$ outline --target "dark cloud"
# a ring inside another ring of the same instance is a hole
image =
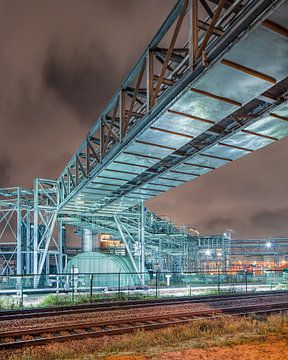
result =
[[[45,160],[42,164],[42,166],[39,170],[39,171],[41,175],[39,177],[56,179],[63,168],[63,164],[67,164],[71,157],[71,154],[67,152],[63,151],[57,156],[53,157],[45,158]]]
[[[0,117],[0,143],[11,159],[11,178],[5,178],[5,185],[31,187],[35,177],[57,177],[79,145],[92,124],[110,99],[172,7],[176,0],[148,0],[144,2],[140,0],[82,0],[62,0],[55,2],[49,2],[45,0],[28,0],[24,2],[4,0],[0,2]]]
[[[93,44],[89,50],[85,52],[75,51],[69,59],[63,59],[57,50],[50,51],[48,58],[44,67],[44,80],[47,87],[58,94],[64,102],[68,104],[79,113],[79,121],[84,119],[91,125],[94,120],[105,106],[111,96],[115,91],[119,81],[119,77],[117,73],[117,68],[111,58],[106,52],[105,48],[100,44]],[[103,69],[108,69],[104,73]]]
[[[0,187],[5,187],[9,183],[11,175],[11,169],[12,163],[11,165],[11,160],[2,154],[0,152]]]
[[[287,222],[288,214],[288,207],[283,208],[272,210],[266,210],[260,211],[252,216],[249,220],[251,225],[256,227],[262,229],[263,233],[265,233],[269,236],[273,236],[275,233],[280,234],[283,236],[287,236],[288,228],[288,220]]]
[[[216,218],[209,219],[205,224],[205,228],[210,232],[220,232],[224,230],[222,229],[232,228],[235,223],[236,218],[228,218],[214,217]]]

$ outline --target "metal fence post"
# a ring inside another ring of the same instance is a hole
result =
[[[120,293],[121,295],[121,268],[118,273],[118,300],[120,300],[120,295],[121,297]]]
[[[72,265],[72,280],[71,284],[72,296],[72,304],[74,304],[75,297],[74,290],[74,265]]]
[[[23,299],[24,301],[23,297],[24,299],[23,292],[23,275],[21,275],[20,280],[20,307],[23,308]]]
[[[59,273],[56,277],[56,292],[58,295],[59,291]]]
[[[90,302],[92,302],[93,292],[93,273],[90,273],[90,297],[89,295],[90,299]]]
[[[220,275],[220,265],[219,264],[217,265],[218,269],[218,283],[217,284],[218,294],[220,294],[220,280],[221,282]]]
[[[248,291],[248,274],[246,269],[245,274],[245,284],[246,294]]]
[[[156,298],[158,298],[158,269],[156,272]]]

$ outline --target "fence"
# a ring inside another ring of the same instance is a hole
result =
[[[288,274],[282,271],[272,270],[266,270],[259,273],[241,272],[243,273],[232,273],[228,271],[192,272],[160,272],[160,271],[140,273],[131,272],[105,273],[77,273],[74,268],[73,273],[41,275],[37,275],[39,282],[38,287],[35,289],[35,275],[26,275],[0,276],[0,298],[9,295],[17,297],[19,305],[23,305],[24,298],[53,293],[66,294],[73,304],[78,295],[87,295],[89,300],[113,298],[119,299],[123,298],[148,297],[183,296],[193,296],[203,294],[213,294],[243,292],[288,289]]]

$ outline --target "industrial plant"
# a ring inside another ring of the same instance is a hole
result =
[[[154,272],[159,272],[180,274],[219,271],[230,273],[240,273],[244,271],[261,274],[270,270],[281,270],[287,268],[288,254],[288,238],[258,239],[232,239],[232,230],[226,230],[222,234],[202,235],[195,229],[183,226],[176,226],[168,219],[162,218],[146,209],[142,200],[137,204],[123,211],[115,213],[103,212],[93,216],[77,214],[59,214],[57,202],[58,194],[56,181],[38,179],[34,182],[38,192],[20,188],[1,189],[0,209],[2,214],[1,227],[1,236],[0,269],[2,277],[17,275],[33,275],[33,286],[37,288],[40,279],[37,275],[70,274],[74,272],[86,275],[86,285],[89,284],[89,274],[103,274],[103,278],[94,281],[95,287],[107,286],[112,288],[117,286],[117,273],[122,272],[121,286],[132,286],[149,284]]]
[[[223,228],[220,233],[203,233],[193,226],[193,213],[189,214],[190,226],[177,224],[165,215],[150,210],[148,200],[175,189],[189,182],[193,183],[222,167],[228,167],[239,159],[278,142],[288,136],[288,0],[179,0],[131,70],[110,99],[58,177],[53,179],[35,177],[32,189],[19,186],[0,188],[0,359],[147,359],[280,359],[287,359],[288,309],[288,237],[237,238],[232,229]],[[30,12],[27,0],[23,9],[30,20],[38,7],[53,25],[53,40],[67,30],[64,19],[66,15],[73,26],[79,20],[84,30],[81,6],[108,6],[109,13],[131,15],[140,2],[109,1],[77,2],[30,2]],[[54,82],[66,89],[63,78],[50,73],[45,78],[47,88]],[[104,15],[105,25],[118,41],[120,29]],[[29,24],[36,34],[42,18],[36,14],[37,22],[23,21],[23,30]],[[21,116],[28,100],[21,94]],[[181,199],[174,195],[175,210],[180,209]],[[3,13],[7,15],[10,1],[3,1]],[[13,18],[20,3],[15,2],[10,10]],[[99,44],[100,61],[106,61],[105,53]],[[76,13],[70,18],[71,4],[77,5]],[[53,22],[57,16],[62,20],[59,29]],[[95,27],[101,15],[92,13]],[[11,136],[10,141],[16,149],[18,139]],[[63,94],[54,92],[54,104]],[[103,90],[103,84],[99,79],[98,97]],[[70,55],[80,62],[75,48]],[[20,10],[16,26],[22,26]],[[68,70],[69,88],[74,86]],[[21,92],[26,85],[20,78]],[[64,136],[70,139],[69,127]],[[112,46],[103,34],[107,46]],[[118,61],[117,50],[112,53]],[[50,42],[45,52],[51,50]]]
[[[0,275],[34,275],[33,287],[38,288],[41,274],[70,274],[72,269],[78,273],[130,273],[128,284],[145,284],[148,275],[156,271],[180,273],[206,271],[251,271],[280,270],[288,266],[288,238],[256,239],[233,239],[231,230],[223,229],[223,234],[201,234],[195,229],[179,225],[150,211],[145,206],[145,201],[188,182],[288,136],[287,23],[288,9],[286,1],[236,1],[230,6],[221,0],[212,12],[210,6],[184,0],[178,2],[141,57],[94,124],[58,179],[35,179],[33,190],[19,187],[0,189]],[[202,13],[204,9],[212,20],[205,23]],[[187,26],[193,36],[187,35]]]

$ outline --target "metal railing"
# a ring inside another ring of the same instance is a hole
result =
[[[31,303],[31,299],[39,298],[46,294],[61,294],[66,297],[67,303],[73,303],[77,302],[77,297],[84,295],[87,297],[87,301],[139,298],[148,297],[172,297],[191,296],[230,293],[237,293],[263,291],[280,290],[288,289],[288,274],[279,270],[265,270],[256,273],[248,272],[236,272],[215,270],[207,272],[162,272],[158,271],[141,273],[131,272],[105,273],[80,273],[46,274],[38,275],[39,285],[37,289],[34,289],[35,275],[22,275],[0,276],[0,302],[8,296],[12,301],[13,306],[22,306]]]

